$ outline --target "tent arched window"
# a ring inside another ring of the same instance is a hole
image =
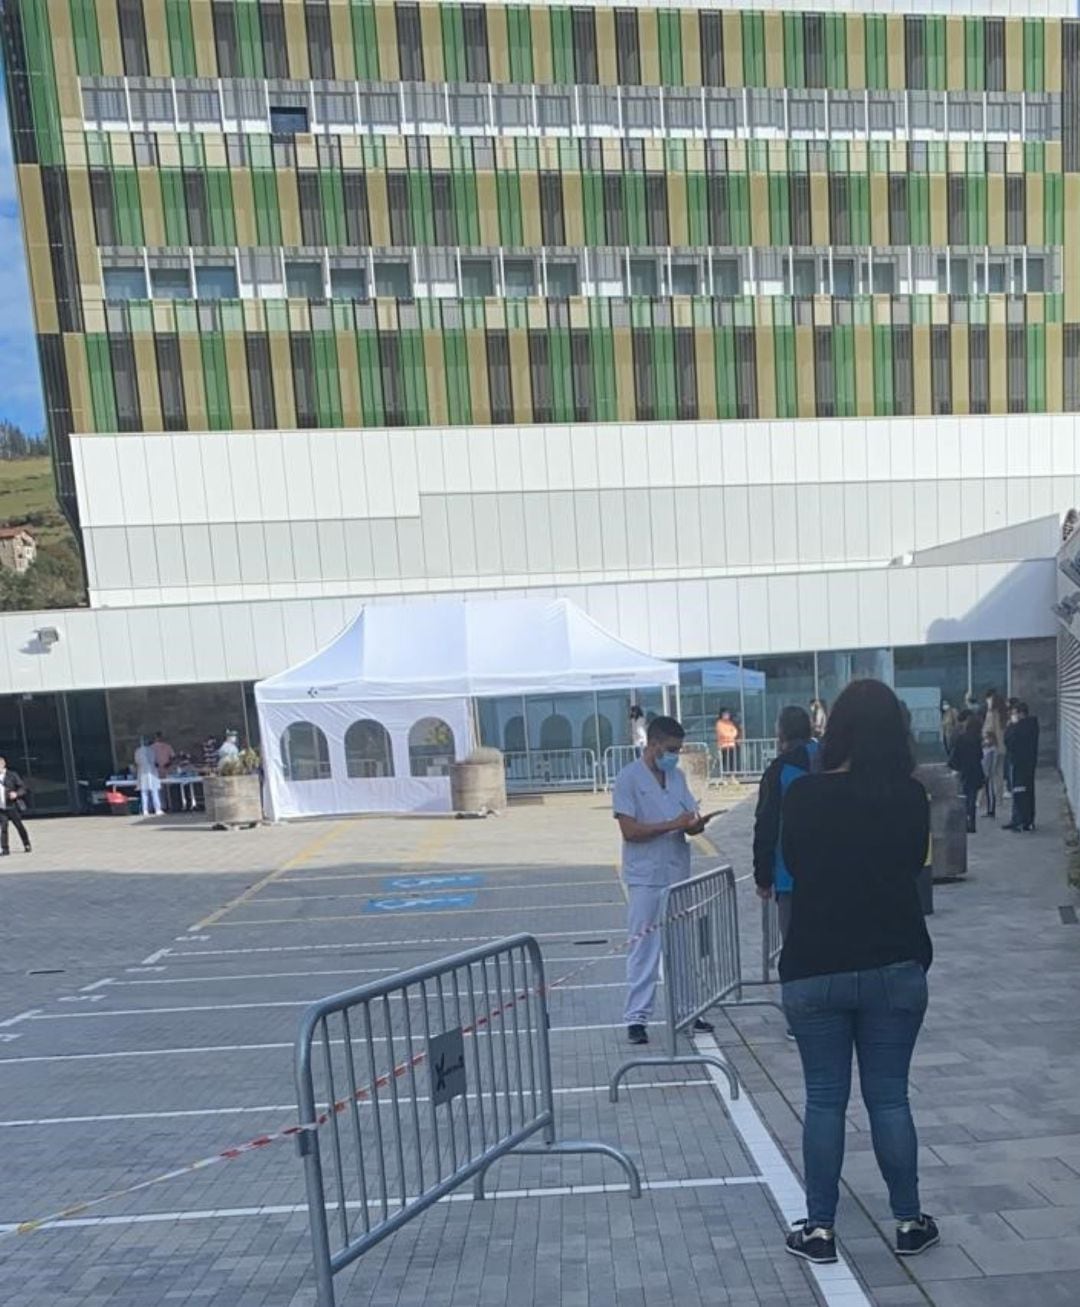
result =
[[[592,714],[586,718],[582,731],[582,746],[593,750],[599,756],[613,744],[613,729],[610,719],[602,713],[598,715]]]
[[[286,778],[293,782],[299,782],[331,779],[331,769],[328,746],[325,734],[318,726],[306,721],[295,721],[288,726],[281,738],[281,757]]]
[[[507,720],[503,729],[503,752],[525,752],[526,748],[524,718],[520,715],[515,715]]]
[[[394,776],[393,754],[389,733],[381,723],[373,719],[362,719],[352,723],[345,732],[344,745],[348,778],[382,778]]]
[[[540,750],[567,750],[573,747],[572,727],[569,719],[559,713],[552,713],[542,721],[540,728]]]
[[[410,774],[415,777],[445,776],[449,774],[449,769],[455,758],[455,745],[453,733],[448,724],[439,718],[425,717],[415,723],[409,733]]]

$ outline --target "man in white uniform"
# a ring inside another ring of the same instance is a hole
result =
[[[134,755],[135,772],[141,799],[142,814],[146,816],[153,815],[158,816],[162,814],[160,794],[161,784],[154,750],[148,738],[142,737]]]
[[[669,887],[690,876],[691,857],[687,837],[702,833],[709,818],[702,818],[678,763],[685,733],[679,721],[661,715],[648,724],[647,741],[641,756],[621,770],[613,788],[613,810],[623,836],[622,873],[629,897],[627,978],[628,990],[625,1015],[630,1043],[648,1043],[647,1024],[652,1009],[661,959],[661,932],[656,927],[663,917]],[[712,1025],[699,1019],[693,1028],[711,1032]]]

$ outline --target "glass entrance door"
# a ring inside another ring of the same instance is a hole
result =
[[[64,751],[59,695],[26,695],[0,696],[0,753],[11,768],[20,774],[28,791],[28,808],[36,814],[66,812],[72,809],[72,795]]]

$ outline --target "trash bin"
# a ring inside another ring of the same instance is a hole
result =
[[[139,800],[132,799],[115,789],[108,789],[105,794],[105,801],[109,815],[125,817],[131,815],[131,803]]]

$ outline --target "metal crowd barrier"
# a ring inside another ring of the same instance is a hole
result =
[[[732,867],[723,866],[672,885],[660,924],[663,957],[666,1053],[632,1057],[617,1068],[609,1084],[609,1099],[617,1101],[620,1082],[631,1069],[639,1066],[708,1064],[717,1067],[727,1078],[733,1098],[738,1096],[738,1084],[730,1065],[715,1056],[680,1050],[679,1036],[711,1008],[725,1006],[780,1006],[773,1000],[743,998],[743,989],[752,982],[744,981],[742,974],[737,891]]]
[[[599,789],[600,771],[595,752],[585,747],[560,750],[541,749],[524,752],[508,752],[504,754],[507,788],[510,793],[531,793],[558,790],[591,789],[595,792]]]
[[[783,943],[781,934],[777,901],[774,895],[761,902],[762,968],[761,984],[770,984],[773,978],[772,971],[778,962]]]
[[[540,948],[532,935],[520,934],[318,1001],[304,1013],[295,1049],[299,1121],[311,1127],[298,1137],[305,1171],[318,1307],[335,1307],[333,1275],[470,1178],[480,1200],[487,1168],[509,1153],[595,1153],[614,1158],[626,1172],[631,1197],[640,1197],[640,1176],[632,1160],[620,1150],[599,1141],[556,1142],[544,970]]]
[[[711,777],[720,780],[748,780],[760,777],[777,754],[777,744],[775,739],[739,739],[732,749],[713,752]]]

